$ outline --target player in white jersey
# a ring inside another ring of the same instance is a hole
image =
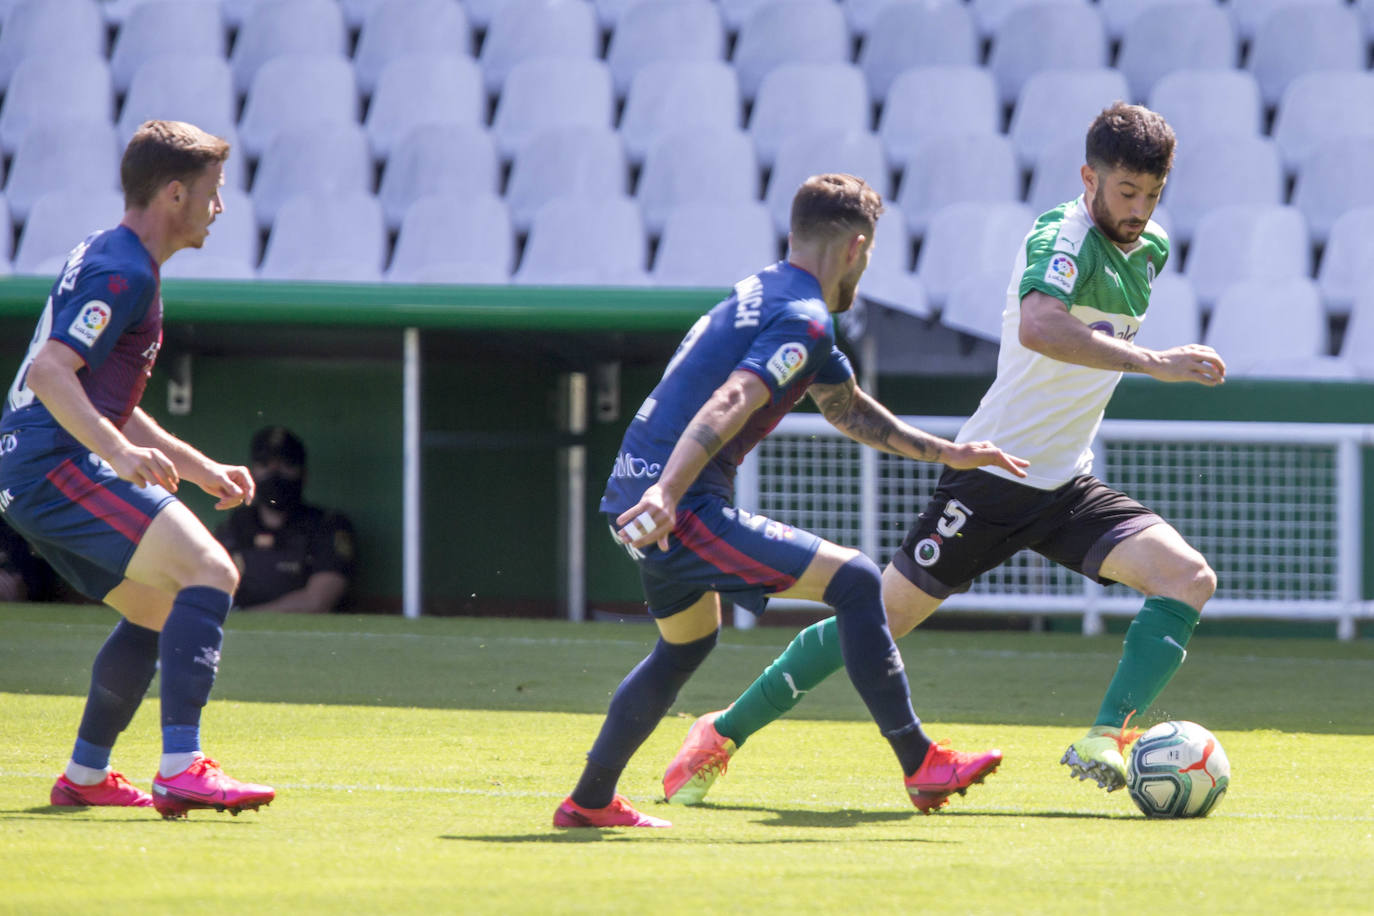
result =
[[[1080,780],[1090,777],[1109,792],[1124,786],[1128,720],[1148,709],[1179,667],[1202,608],[1215,591],[1216,577],[1206,560],[1164,519],[1092,475],[1091,442],[1122,373],[1140,373],[1166,382],[1223,383],[1226,365],[1211,347],[1193,344],[1155,352],[1132,343],[1148,307],[1150,286],[1170,254],[1167,235],[1150,219],[1172,165],[1175,134],[1158,113],[1119,102],[1097,116],[1087,134],[1082,196],[1041,216],[1025,239],[1009,281],[996,380],[956,440],[990,439],[1030,461],[1027,478],[1017,480],[993,467],[943,473],[935,492],[883,575],[883,595],[893,636],[903,635],[928,618],[946,598],[1026,547],[1101,583],[1125,583],[1147,597],[1125,638],[1123,654],[1092,728],[1066,751],[1062,760]],[[729,756],[747,737],[797,704],[801,697],[838,667],[833,621],[826,620],[805,631],[728,710],[702,717],[664,775],[668,798],[689,803],[700,801]]]

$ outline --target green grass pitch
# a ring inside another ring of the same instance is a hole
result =
[[[557,831],[550,826],[553,809],[572,786],[612,689],[654,638],[651,625],[449,619],[232,617],[220,677],[204,723],[206,747],[232,774],[276,786],[277,802],[239,817],[195,811],[186,822],[162,822],[152,811],[48,808],[47,791],[70,751],[92,657],[115,618],[99,608],[0,606],[0,913],[427,913],[1107,913],[1368,913],[1374,905],[1374,705],[1374,641],[1207,638],[1205,622],[1186,664],[1148,719],[1192,718],[1216,731],[1233,764],[1231,791],[1211,817],[1201,821],[1146,821],[1127,798],[1070,779],[1058,756],[1092,716],[1117,658],[1120,637],[918,632],[902,641],[917,708],[932,735],[963,747],[1001,746],[1007,758],[1000,772],[937,815],[922,817],[906,801],[892,757],[846,680],[834,677],[786,719],[748,741],[703,807],[686,809],[655,803],[662,771],[695,715],[725,705],[787,643],[790,630],[726,631],[718,648],[632,763],[620,787],[634,801],[674,821],[672,830]],[[158,759],[156,687],[116,751],[114,765],[146,789]]]

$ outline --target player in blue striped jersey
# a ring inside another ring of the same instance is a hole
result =
[[[1025,464],[987,442],[950,443],[904,424],[856,386],[849,362],[835,346],[832,314],[850,308],[871,251],[882,199],[855,176],[831,174],[808,178],[793,200],[789,257],[738,283],[730,296],[695,322],[624,435],[601,505],[614,534],[637,564],[649,608],[661,632],[656,646],[618,687],[578,784],[554,814],[556,827],[669,826],[667,821],[641,813],[615,791],[624,767],[716,643],[721,619],[720,594],[758,614],[771,594],[822,601],[836,608],[845,668],[898,758],[912,803],[927,813],[997,768],[1001,753],[965,754],[931,744],[914,713],[902,661],[886,624],[878,567],[864,555],[778,521],[747,513],[730,505],[735,469],[750,449],[808,392],[835,426],[855,440],[898,455],[964,468],[997,466],[1019,476]]]
[[[199,720],[217,671],[224,622],[239,576],[229,556],[200,521],[172,494],[184,479],[217,498],[219,510],[252,500],[254,486],[248,468],[217,463],[162,429],[138,404],[163,339],[159,266],[180,248],[201,247],[222,205],[219,192],[230,144],[184,122],[149,121],[136,130],[120,163],[126,210],[119,226],[91,234],[73,250],[55,282],[0,419],[0,509],[7,522],[80,591],[115,608],[123,618],[95,658],[90,690],[71,760],[50,793],[53,805],[155,806],[164,817],[183,816],[190,808],[253,809],[272,800],[272,789],[231,779],[200,751]],[[151,797],[109,767],[113,745],[137,709],[160,663],[163,754]]]

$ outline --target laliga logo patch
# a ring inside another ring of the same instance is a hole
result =
[[[1078,269],[1072,257],[1062,253],[1056,253],[1051,259],[1047,268],[1044,281],[1070,294],[1075,286]]]
[[[68,334],[72,337],[83,342],[89,346],[94,344],[109,323],[112,313],[110,307],[105,303],[98,301],[89,301],[79,312],[68,329]]]
[[[913,552],[914,559],[921,567],[928,567],[937,562],[940,556],[940,546],[933,538],[925,538],[917,543]]]
[[[807,350],[801,343],[786,343],[781,346],[767,362],[766,367],[779,387],[784,386],[801,370],[807,360]]]

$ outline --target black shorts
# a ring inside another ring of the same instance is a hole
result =
[[[1142,504],[1089,475],[1076,477],[1055,490],[1047,491],[1011,481],[983,470],[944,470],[933,495],[891,561],[898,571],[924,592],[940,599],[967,590],[974,578],[1004,562],[1024,547],[1102,584],[1114,584],[1100,575],[1101,564],[1113,547],[1125,539],[1165,520]]]

